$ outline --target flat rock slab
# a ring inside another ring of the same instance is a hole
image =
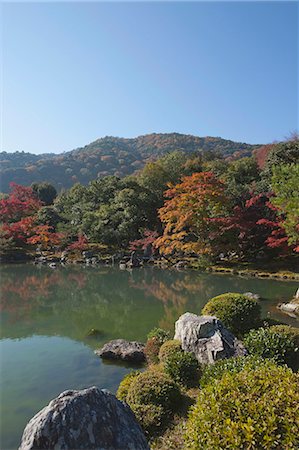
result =
[[[175,334],[174,338],[180,341],[183,350],[194,353],[200,364],[212,364],[218,360],[235,356],[244,356],[247,352],[241,341],[240,341],[230,332],[226,329],[220,320],[213,316],[200,316],[190,313],[184,313],[177,321],[175,325]]]
[[[108,359],[116,359],[133,362],[140,363],[145,361],[146,359],[144,351],[144,344],[134,341],[127,341],[123,339],[118,339],[107,342],[101,349],[95,351],[95,353],[103,358]]]
[[[73,450],[78,449],[95,450],[150,450],[142,430],[129,406],[118,400],[110,392],[92,387],[81,391],[66,391],[62,393],[31,419],[25,428],[19,450],[40,450],[44,449],[59,450]]]

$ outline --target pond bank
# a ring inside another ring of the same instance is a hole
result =
[[[38,253],[30,252],[32,253],[18,251],[7,255],[0,255],[0,264],[16,264],[32,262],[38,265],[50,265],[53,269],[55,266],[66,265],[118,266],[122,269],[129,269],[143,267],[154,266],[163,269],[175,269],[179,270],[190,269],[219,274],[226,274],[234,276],[276,279],[281,280],[299,281],[299,272],[293,270],[296,266],[294,262],[290,263],[284,261],[266,262],[262,265],[261,262],[253,263],[238,263],[208,264],[210,263],[202,264],[199,258],[191,257],[175,257],[153,256],[149,258],[126,252],[100,254],[94,251],[88,251],[76,254],[72,254],[65,252],[57,252],[45,251]]]

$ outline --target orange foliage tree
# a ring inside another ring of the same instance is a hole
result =
[[[211,219],[225,215],[228,201],[225,191],[225,185],[219,180],[215,176],[212,172],[200,172],[183,178],[182,182],[178,184],[166,191],[165,195],[168,199],[159,211],[159,216],[165,227],[163,235],[156,240],[155,245],[159,249],[160,253],[169,254],[180,251],[189,254],[209,254],[213,253],[213,240],[211,237],[215,231],[215,224]]]
[[[27,239],[27,243],[33,245],[37,244],[38,245],[43,249],[47,249],[53,246],[60,245],[61,245],[62,239],[66,236],[62,233],[55,233],[51,231],[52,229],[53,228],[48,225],[39,225],[41,226],[36,226],[34,231],[34,235]]]

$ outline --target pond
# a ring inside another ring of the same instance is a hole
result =
[[[180,271],[151,268],[122,271],[117,268],[72,266],[54,269],[29,265],[1,266],[1,412],[1,439],[0,448],[4,450],[17,449],[26,422],[53,398],[63,391],[69,389],[78,389],[95,385],[115,392],[123,376],[131,370],[129,366],[105,363],[94,354],[94,350],[109,340],[118,338],[145,341],[147,333],[156,326],[174,331],[174,323],[180,315],[187,311],[199,314],[202,308],[209,298],[225,292],[252,292],[261,294],[263,314],[298,327],[299,322],[280,313],[276,308],[277,303],[289,300],[294,294],[298,286],[295,282],[246,278],[207,274],[189,270]],[[87,336],[92,327],[100,331],[99,336],[92,338]]]

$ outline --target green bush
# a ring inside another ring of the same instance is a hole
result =
[[[164,361],[164,369],[167,374],[176,382],[188,387],[199,385],[200,369],[198,362],[193,354],[194,353],[180,351],[172,354]]]
[[[164,342],[161,347],[159,353],[159,358],[160,362],[163,362],[171,355],[182,351],[181,344],[179,340],[170,340],[165,342]]]
[[[292,327],[278,325],[265,328],[260,328],[256,330],[252,330],[244,337],[244,344],[250,354],[259,356],[265,358],[272,358],[279,364],[286,364],[294,370],[297,370],[299,365],[299,351],[298,342],[299,336],[295,329]]]
[[[162,372],[151,370],[147,370],[133,380],[129,388],[126,400],[135,414],[145,432],[151,435],[158,431],[159,427],[166,424],[169,419],[179,406],[181,395],[179,387],[169,376]]]
[[[137,371],[132,371],[124,377],[119,386],[117,391],[116,396],[119,400],[124,401],[126,401],[128,391],[132,382],[135,378],[141,374],[141,372]]]
[[[136,417],[146,434],[150,437],[157,435],[158,431],[164,429],[164,427],[167,423],[168,419],[168,412],[160,405],[156,405],[152,403],[150,404],[134,404],[134,406],[130,405]]]
[[[162,344],[170,339],[170,332],[167,331],[160,328],[154,328],[148,333],[147,338],[149,340],[153,338],[156,338],[160,343],[161,346]]]
[[[226,328],[228,328],[231,332],[237,336],[241,336],[247,332],[252,328],[255,328],[260,325],[261,319],[261,308],[259,303],[257,300],[250,298],[243,294],[235,293],[226,293],[213,298],[206,304],[202,310],[202,314],[215,316],[222,321]]]
[[[200,380],[200,385],[204,387],[209,384],[210,384],[215,380],[221,379],[224,374],[230,372],[228,373],[234,374],[239,372],[244,369],[254,369],[263,366],[268,365],[269,371],[270,372],[273,366],[276,366],[275,362],[271,360],[266,360],[257,356],[253,355],[251,356],[235,357],[223,359],[218,361],[214,364],[207,365],[204,367],[202,376]]]
[[[228,449],[289,449],[298,449],[299,443],[299,424],[298,420],[299,386],[298,374],[294,374],[291,370],[284,367],[272,366],[270,374],[267,365],[254,369],[245,369],[236,374],[226,373],[221,379],[207,386],[200,391],[196,405],[191,408],[186,428],[185,439],[186,448],[201,450]]]
[[[289,337],[290,337],[297,347],[299,347],[299,328],[296,328],[291,326],[279,324],[280,325],[277,325],[271,326],[271,330],[277,332],[281,333]]]

